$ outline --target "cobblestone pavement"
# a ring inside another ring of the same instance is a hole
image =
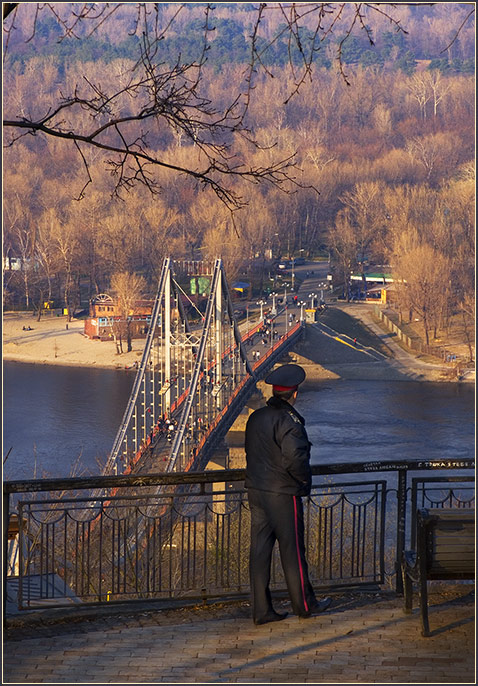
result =
[[[333,602],[328,611],[306,621],[292,615],[283,621],[258,627],[252,625],[248,603],[242,602],[169,610],[139,610],[106,615],[98,613],[88,618],[71,615],[59,621],[45,618],[33,623],[27,618],[15,619],[5,633],[3,679],[4,684],[37,683],[105,684],[110,683],[286,683],[346,684],[350,683],[401,684],[424,683],[443,684],[476,684],[475,655],[474,593],[466,586],[448,585],[430,595],[430,621],[432,634],[429,638],[421,637],[418,609],[410,616],[403,613],[403,600],[390,593],[333,595]],[[277,601],[277,609],[288,608],[285,601]]]

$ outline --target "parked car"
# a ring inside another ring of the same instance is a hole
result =
[[[280,261],[277,266],[278,270],[282,271],[290,269],[291,267],[292,266],[290,261]]]

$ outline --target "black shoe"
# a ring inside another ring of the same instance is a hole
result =
[[[278,613],[273,611],[267,614],[262,618],[254,621],[254,625],[261,625],[272,622],[280,621],[285,619],[288,615],[288,613]]]
[[[323,612],[329,607],[332,601],[331,597],[327,597],[323,599],[312,604],[308,612],[299,615],[299,617],[304,618],[308,618]]]

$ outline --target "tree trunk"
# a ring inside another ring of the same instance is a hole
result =
[[[23,274],[24,284],[25,296],[26,308],[28,309],[30,304],[29,291],[29,286],[28,275],[25,269]]]
[[[42,314],[42,307],[43,297],[44,297],[42,292],[40,292],[38,307],[37,318],[36,322],[40,322]]]
[[[259,297],[262,298],[263,291],[264,287],[264,281],[265,265],[266,259],[264,254],[263,252],[262,261],[262,266],[260,280],[260,284]]]
[[[131,352],[133,348],[132,347],[131,324],[129,320],[127,323],[127,352]]]
[[[429,346],[429,330],[428,323],[426,315],[424,315],[423,320],[424,331],[425,335],[426,345]]]
[[[469,362],[473,362],[473,350],[469,329],[466,314],[464,310],[462,310],[462,314],[464,330],[465,335],[469,351]]]

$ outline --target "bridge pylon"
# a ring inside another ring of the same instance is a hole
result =
[[[137,472],[182,471],[201,467],[205,447],[218,423],[222,420],[241,390],[255,379],[235,317],[222,261],[217,258],[214,263],[179,263],[165,257],[144,349],[128,403],[105,468],[105,474]],[[193,272],[209,285],[205,311],[201,312],[185,292],[178,277]],[[195,317],[189,321],[185,306],[187,302]]]

